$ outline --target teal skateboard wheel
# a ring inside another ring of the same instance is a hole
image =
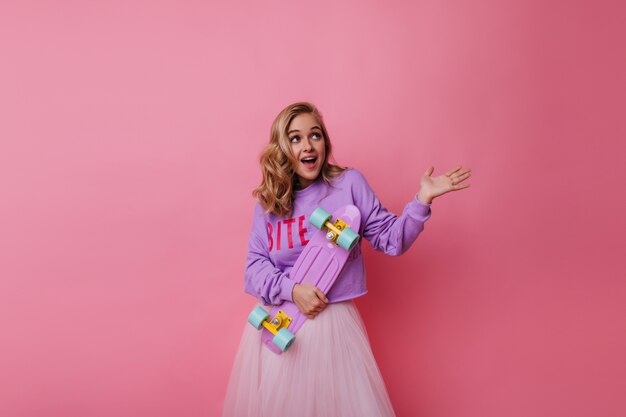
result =
[[[310,224],[311,224],[318,229],[323,230],[325,223],[331,220],[332,216],[322,208],[316,208],[314,212],[311,215],[309,219]]]
[[[358,243],[359,235],[350,228],[346,228],[340,233],[337,239],[337,244],[343,248],[349,251]]]
[[[270,317],[269,313],[267,313],[262,307],[258,306],[254,309],[253,309],[248,318],[248,322],[259,331],[262,327],[262,323]]]
[[[288,350],[291,346],[295,340],[295,335],[285,328],[281,328],[278,332],[273,339],[273,343],[284,352]]]

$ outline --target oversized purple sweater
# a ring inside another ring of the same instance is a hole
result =
[[[289,278],[291,269],[313,233],[317,231],[314,227],[309,225],[308,217],[318,206],[330,213],[342,206],[352,204],[359,208],[361,215],[361,236],[368,240],[375,249],[390,255],[400,255],[410,247],[424,227],[424,222],[430,218],[430,205],[423,204],[416,197],[407,204],[399,217],[384,208],[362,174],[355,169],[348,169],[334,179],[330,185],[319,179],[305,189],[296,191],[292,217],[278,217],[272,214],[265,215],[261,206],[257,203],[254,209],[254,218],[249,240],[249,247],[245,271],[245,291],[258,298],[266,305],[280,305],[285,300],[292,301],[292,293],[295,282]],[[355,298],[367,292],[360,238],[358,245],[353,250],[341,274],[327,295],[330,302],[337,302]]]

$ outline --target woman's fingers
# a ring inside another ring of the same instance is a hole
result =
[[[470,184],[463,183],[463,184],[458,183],[451,186],[451,191],[455,191],[466,188],[470,186]]]
[[[445,173],[445,176],[449,177],[450,176],[462,168],[462,166],[458,166]]]
[[[319,299],[325,303],[328,303],[328,300],[324,293],[318,288],[316,286],[315,291],[315,293]]]
[[[320,312],[325,308],[327,304],[321,303],[317,304],[316,304],[310,308],[309,312],[315,312],[319,313]]]
[[[444,174],[446,177],[457,176],[465,174],[472,171],[468,168],[463,169],[462,165],[459,165]]]
[[[457,184],[470,177],[471,175],[470,171],[465,171],[465,172],[457,174],[451,176],[452,180],[452,184]]]
[[[310,319],[314,318],[326,308],[328,301],[327,297],[325,295],[319,288],[315,287],[314,292],[316,299],[312,301],[311,306],[309,312]]]

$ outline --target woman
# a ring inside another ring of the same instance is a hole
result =
[[[285,353],[279,356],[263,346],[260,333],[251,326],[246,325],[232,371],[224,406],[224,416],[394,416],[393,410],[383,381],[372,353],[363,323],[352,300],[366,293],[365,271],[359,243],[353,250],[340,276],[327,295],[312,285],[300,285],[290,279],[289,272],[314,230],[308,223],[307,218],[315,208],[322,207],[329,212],[348,204],[357,205],[361,214],[360,234],[371,243],[374,248],[390,255],[399,255],[405,252],[416,239],[430,215],[430,206],[433,199],[448,192],[468,188],[463,182],[470,177],[470,170],[458,167],[439,177],[431,177],[434,168],[430,166],[420,179],[420,190],[399,217],[384,208],[361,173],[355,169],[347,169],[331,163],[331,142],[319,112],[311,103],[299,102],[282,109],[272,124],[270,141],[261,156],[262,182],[252,193],[257,198],[245,272],[245,291],[259,299],[264,305],[280,305],[286,300],[293,301],[309,319],[297,333],[297,342]]]

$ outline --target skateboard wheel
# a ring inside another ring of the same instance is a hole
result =
[[[262,323],[270,317],[269,313],[267,313],[262,307],[258,306],[254,309],[253,309],[248,318],[248,322],[259,331],[262,327]]]
[[[331,220],[332,216],[322,208],[316,208],[309,218],[310,225],[311,224],[318,229],[323,230],[325,223]]]
[[[337,244],[348,251],[352,249],[357,243],[360,236],[350,228],[347,228],[341,232],[337,239]]]
[[[295,335],[285,328],[280,329],[273,339],[273,343],[284,352],[288,350],[291,346],[295,340]]]

